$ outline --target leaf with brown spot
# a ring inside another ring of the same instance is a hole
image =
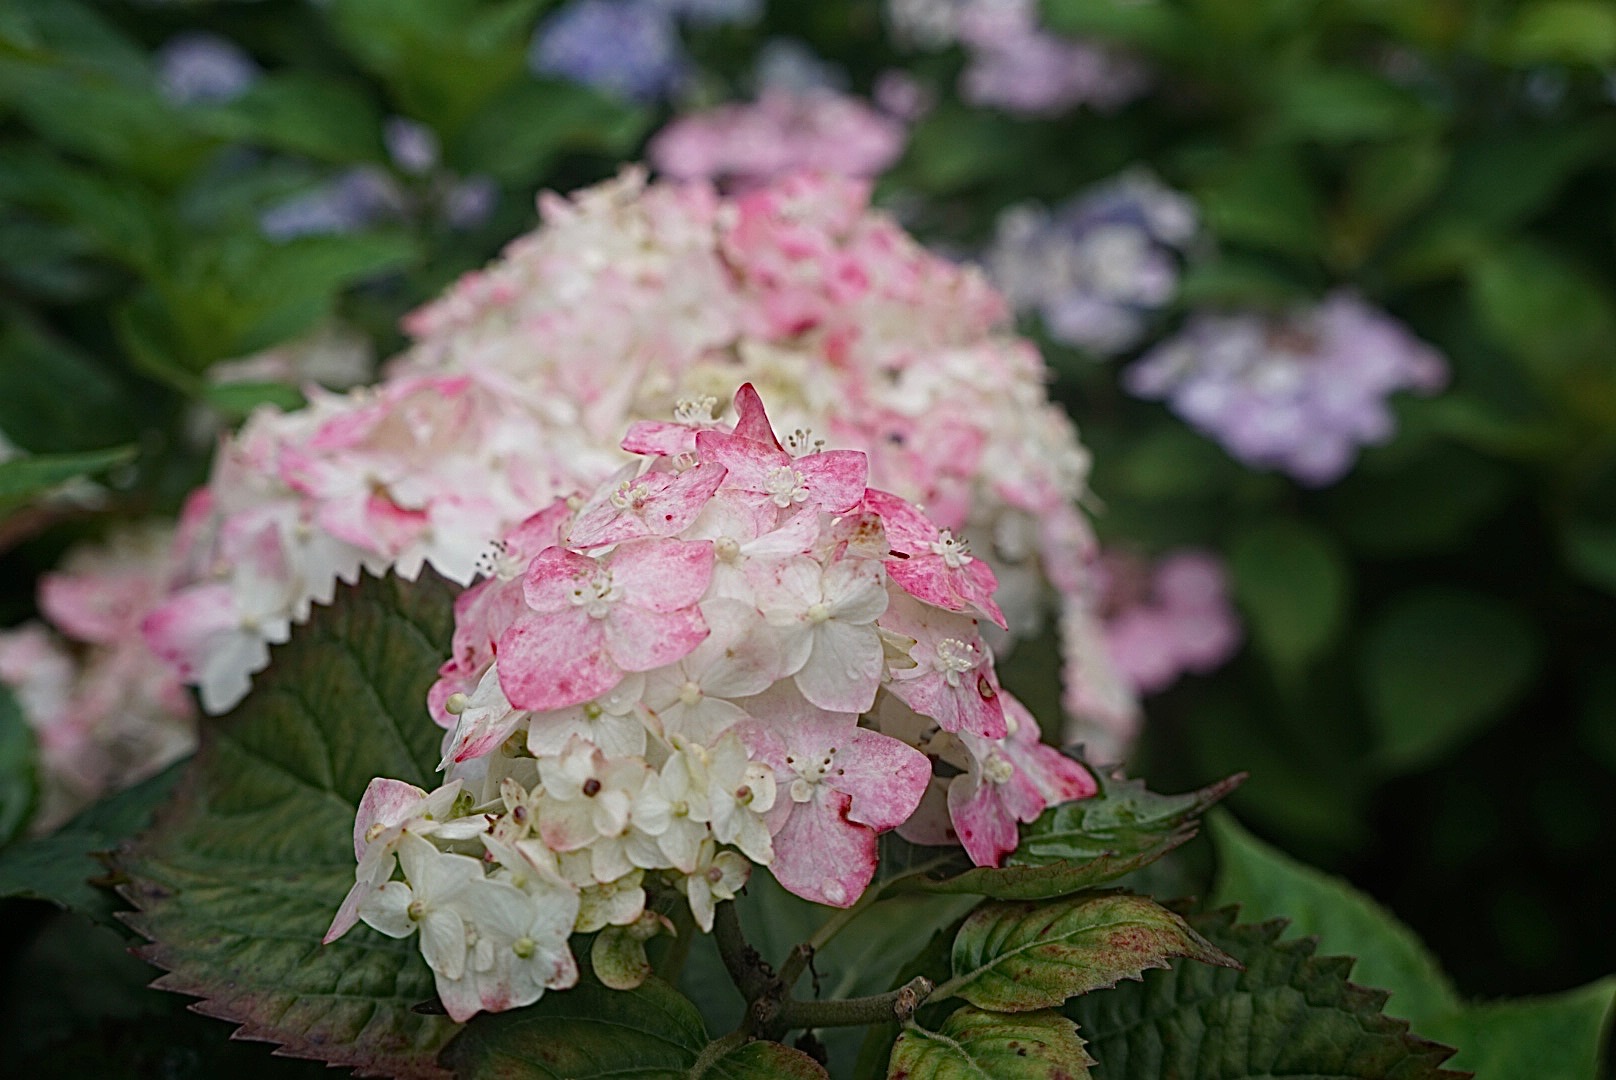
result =
[[[903,1031],[893,1048],[887,1074],[889,1080],[1088,1080],[1093,1060],[1086,1051],[1076,1025],[1053,1009],[1012,1015],[982,1011],[967,1005],[954,1012],[935,1033],[912,1024]]]
[[[1164,967],[1169,957],[1185,957],[1211,964],[1238,968],[1239,963],[1193,931],[1181,917],[1143,896],[1119,892],[1084,894],[1050,903],[987,903],[964,921],[951,949],[954,977],[937,992],[950,992],[981,1008],[1004,1012],[1031,1011],[1060,1005],[1073,996],[1116,984],[1120,979],[1137,979],[1145,969]]]

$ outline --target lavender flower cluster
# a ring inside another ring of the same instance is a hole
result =
[[[933,50],[958,45],[964,48],[969,60],[959,79],[959,94],[967,103],[1025,115],[1055,115],[1082,104],[1102,112],[1113,111],[1142,94],[1150,84],[1150,72],[1140,60],[1125,52],[1090,41],[1071,39],[1050,33],[1039,25],[1037,0],[887,0],[886,18],[897,40],[918,49]]]
[[[1122,374],[1125,388],[1136,396],[1163,401],[1193,427],[1217,440],[1233,457],[1250,466],[1282,470],[1308,486],[1324,486],[1342,478],[1351,468],[1361,446],[1384,442],[1392,436],[1396,422],[1386,399],[1399,389],[1433,394],[1446,384],[1447,368],[1441,355],[1412,336],[1405,326],[1342,289],[1314,307],[1268,316],[1252,313],[1195,315],[1180,334],[1155,348]]]
[[[1005,209],[998,220],[995,239],[985,259],[990,276],[1019,311],[1039,313],[1051,338],[1107,358],[1137,345],[1146,334],[1151,317],[1172,300],[1178,282],[1180,259],[1197,235],[1197,212],[1192,202],[1143,171],[1133,171],[1089,189],[1053,211],[1030,202]]]

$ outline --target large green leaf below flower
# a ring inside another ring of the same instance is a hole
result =
[[[1616,978],[1607,978],[1557,995],[1512,999],[1481,1004],[1463,1002],[1423,943],[1389,912],[1342,880],[1300,864],[1249,834],[1225,814],[1211,818],[1211,834],[1218,852],[1219,871],[1214,903],[1240,903],[1247,913],[1258,918],[1283,915],[1292,921],[1292,932],[1313,935],[1323,949],[1355,954],[1354,980],[1389,991],[1388,1011],[1411,1022],[1420,1033],[1458,1047],[1452,1065],[1491,1080],[1529,1080],[1551,1076],[1568,1080],[1594,1080],[1601,1075],[1601,1058],[1616,1009]]]
[[[442,1062],[463,1080],[517,1080],[604,1080],[610,1076],[649,1080],[823,1080],[828,1074],[806,1054],[775,1042],[726,1040],[711,1044],[696,1005],[668,984],[653,977],[634,990],[619,992],[589,981],[564,992],[547,994],[534,1005],[499,1015],[485,1015],[474,1019],[444,1052]]]
[[[1441,1067],[1453,1051],[1410,1033],[1407,1023],[1381,1014],[1386,994],[1349,983],[1350,958],[1316,957],[1314,940],[1280,941],[1284,922],[1236,926],[1232,908],[1189,919],[1197,932],[1242,962],[1244,971],[1193,963],[1145,973],[1143,981],[1071,999],[1062,1011],[1079,1026],[1097,1063],[1091,1073],[1097,1080],[1257,1080],[1283,1076],[1327,1080],[1461,1080],[1465,1075]]]
[[[433,980],[413,940],[393,941],[361,926],[329,947],[318,942],[354,878],[352,827],[358,801],[371,778],[381,775],[431,787],[441,734],[425,713],[425,692],[450,642],[452,594],[446,583],[431,577],[414,584],[366,578],[298,628],[240,707],[204,730],[204,744],[150,830],[120,854],[119,866],[131,879],[122,892],[140,910],[127,920],[152,942],[140,955],[168,971],[155,985],[202,998],[196,1010],[240,1024],[240,1036],[275,1042],[287,1053],[399,1076],[439,1076],[435,1055],[458,1028],[446,1019],[411,1011],[434,995]]]

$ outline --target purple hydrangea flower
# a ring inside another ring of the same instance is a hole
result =
[[[159,92],[171,103],[179,105],[226,103],[242,95],[260,77],[260,68],[244,50],[226,38],[206,32],[188,32],[173,37],[160,48],[157,55]]]
[[[1415,339],[1405,326],[1346,291],[1337,291],[1316,306],[1276,316],[1197,314],[1177,337],[1157,347],[1124,373],[1124,387],[1137,396],[1164,401],[1192,426],[1220,442],[1232,456],[1251,466],[1281,469],[1308,486],[1324,486],[1348,473],[1361,446],[1388,441],[1396,427],[1386,399],[1398,389],[1432,393],[1446,385],[1447,365],[1439,353]]]
[[[666,96],[684,79],[688,64],[673,15],[660,4],[625,0],[572,0],[539,25],[529,55],[529,66],[536,74],[557,77],[639,101],[653,101]]]
[[[360,167],[348,171],[320,186],[273,206],[260,216],[260,228],[271,240],[286,241],[302,236],[349,233],[362,229],[380,220],[401,215],[406,210],[406,198],[393,178],[380,169]]]
[[[383,128],[384,143],[393,162],[404,173],[418,176],[427,174],[438,164],[440,145],[436,134],[429,126],[401,116],[391,116],[385,122]]]
[[[1146,331],[1149,317],[1166,305],[1175,293],[1179,271],[1179,256],[1197,235],[1197,215],[1193,202],[1142,172],[1132,172],[1093,188],[1052,212],[1031,203],[1009,208],[998,219],[995,242],[985,258],[991,276],[1018,310],[1039,312],[1051,337],[1101,356],[1115,355],[1137,344]]]
[[[1141,95],[1150,83],[1150,70],[1135,56],[1099,43],[1051,34],[1039,25],[1037,0],[887,0],[886,17],[895,39],[910,47],[933,50],[957,44],[965,49],[969,61],[959,80],[959,95],[970,104],[1030,115],[1054,115],[1081,104],[1102,111],[1113,110]]]

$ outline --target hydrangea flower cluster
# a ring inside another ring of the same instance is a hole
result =
[[[221,104],[238,98],[249,90],[261,75],[261,69],[245,51],[229,39],[216,34],[197,31],[177,35],[166,42],[157,52],[157,86],[163,97],[174,105]]]
[[[938,49],[957,44],[965,49],[969,62],[959,78],[959,96],[968,103],[1020,114],[1052,115],[1083,104],[1102,112],[1114,110],[1143,94],[1152,81],[1148,68],[1134,56],[1095,42],[1072,39],[1050,33],[1039,25],[1037,0],[887,0],[887,17],[896,39],[920,49]]]
[[[1222,563],[1210,552],[1183,548],[1169,553],[1153,563],[1129,553],[1106,550],[1096,566],[1107,648],[1120,676],[1139,694],[1151,694],[1168,688],[1185,672],[1205,674],[1228,662],[1242,642],[1241,624],[1229,600],[1227,579]]]
[[[1349,472],[1361,446],[1388,441],[1396,426],[1386,398],[1399,389],[1433,394],[1446,384],[1448,370],[1441,355],[1412,336],[1406,327],[1347,291],[1337,291],[1316,306],[1271,316],[1253,313],[1197,315],[1178,336],[1155,348],[1123,373],[1124,387],[1137,396],[1165,401],[1194,428],[1218,440],[1233,457],[1251,466],[1282,469],[1303,484],[1322,487]]]
[[[343,580],[389,567],[411,577],[424,565],[469,584],[486,544],[559,496],[594,485],[624,464],[620,433],[636,419],[667,419],[680,401],[724,400],[741,381],[762,387],[785,430],[812,429],[832,448],[865,450],[873,485],[917,504],[995,570],[1011,635],[1037,633],[1054,589],[1068,615],[1068,671],[1102,683],[1106,661],[1083,597],[1092,540],[1077,506],[1088,463],[1068,419],[1046,397],[1044,365],[1033,346],[1008,332],[1008,308],[979,272],[929,255],[888,218],[868,210],[868,185],[843,178],[796,176],[726,199],[703,184],[648,184],[631,172],[572,198],[542,197],[543,226],[405,321],[417,341],[376,388],[339,395],[315,392],[300,412],[260,411],[222,449],[196,511],[207,524],[194,532],[193,575],[145,627],[157,650],[200,686],[210,712],[229,707],[267,660],[267,647]],[[1085,718],[1127,727],[1135,712],[1125,695],[1088,694],[1109,713]],[[1009,640],[994,626],[995,648]]]
[[[851,177],[874,177],[898,161],[908,136],[902,123],[857,99],[822,88],[799,92],[782,89],[766,90],[756,102],[729,104],[674,120],[655,136],[647,150],[648,159],[661,172],[673,178],[722,181],[735,190],[743,190],[806,168]]]
[[[386,778],[373,781],[356,819],[356,881],[326,937],[329,942],[360,920],[394,938],[416,933],[451,1016],[520,1006],[577,980],[568,935],[657,920],[647,894],[678,889],[700,927],[711,930],[715,901],[733,897],[756,865],[766,865],[785,888],[816,903],[851,907],[875,875],[878,834],[896,828],[919,843],[961,843],[975,864],[996,866],[1046,804],[1093,795],[1096,784],[1085,768],[1040,742],[1036,722],[1000,688],[979,619],[1003,624],[993,571],[963,541],[899,496],[868,487],[870,460],[860,451],[823,449],[806,431],[780,442],[749,383],[736,394],[733,425],[712,420],[712,400],[688,403],[675,422],[635,422],[622,444],[634,459],[592,491],[556,503],[519,525],[489,555],[490,576],[458,597],[453,651],[429,697],[439,720],[451,725],[443,744],[448,783],[430,794]]]
[[[37,603],[48,625],[32,622],[0,632],[0,683],[12,693],[39,746],[40,802],[29,825],[36,834],[51,831],[93,800],[147,778],[195,747],[196,712],[184,685],[151,655],[138,631],[143,616],[160,601],[174,568],[170,560],[171,527],[147,526],[114,534],[104,543],[71,550],[59,569],[41,578]]]
[[[995,241],[984,259],[994,281],[1018,310],[1038,312],[1051,338],[1101,357],[1113,356],[1138,344],[1148,331],[1149,319],[1172,300],[1178,279],[1180,259],[1197,235],[1197,214],[1193,203],[1144,172],[1131,172],[1093,188],[1052,211],[1033,203],[1007,208],[998,219]]]
[[[635,101],[653,102],[672,95],[688,78],[692,64],[680,37],[679,21],[700,25],[755,21],[761,13],[761,0],[570,0],[538,25],[529,52],[529,68],[537,75],[560,78]]]

